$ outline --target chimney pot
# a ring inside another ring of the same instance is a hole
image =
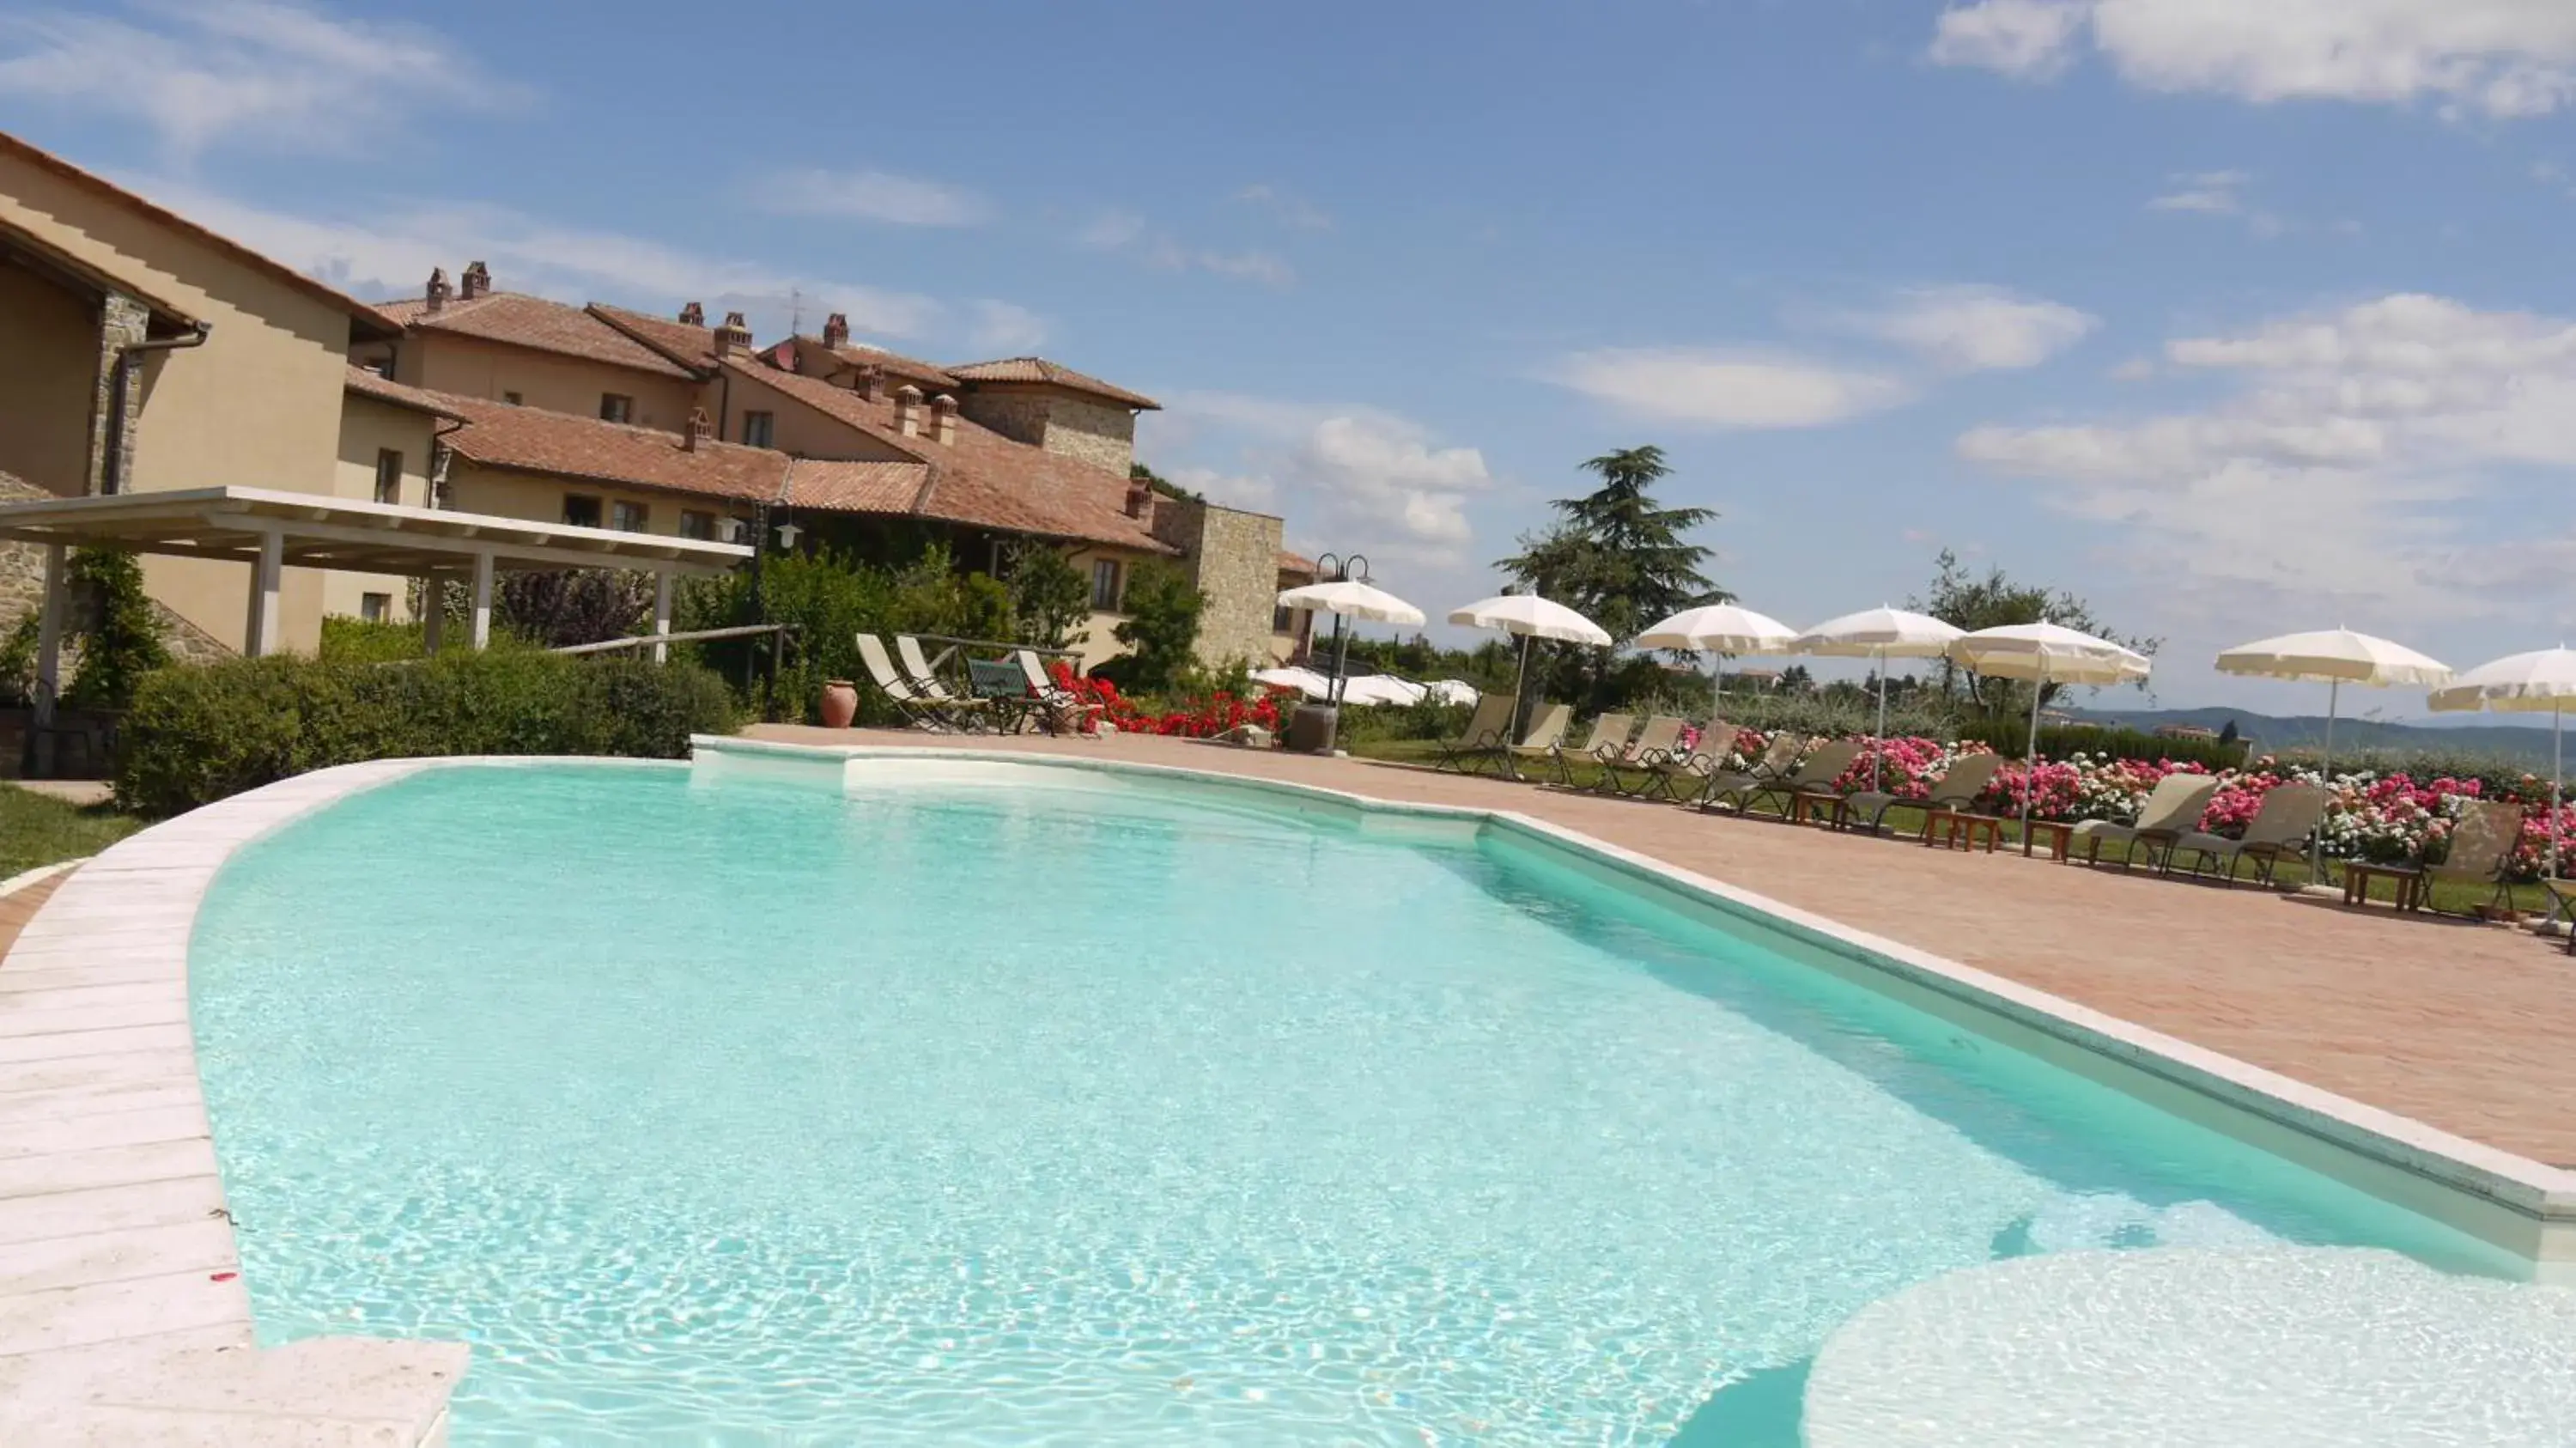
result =
[[[443,268],[434,267],[426,288],[425,296],[426,310],[433,313],[441,311],[452,294],[452,289]]]
[[[936,442],[945,446],[953,446],[956,438],[958,401],[952,394],[941,393],[931,401],[933,433]]]
[[[705,314],[702,305],[696,301],[691,301],[684,304],[678,314],[678,321],[683,324],[695,326],[705,326]]]
[[[849,328],[846,315],[838,312],[829,315],[824,325],[821,339],[826,349],[837,350],[847,345],[849,338]]]
[[[485,262],[480,259],[470,263],[461,275],[461,299],[470,301],[487,295],[491,288],[491,277]]]
[[[1151,508],[1153,495],[1151,485],[1142,479],[1130,479],[1126,501],[1126,512],[1129,517],[1141,519],[1147,516]]]
[[[720,358],[735,356],[750,351],[752,338],[742,311],[727,312],[722,324],[715,329],[713,334],[714,350]]]
[[[693,408],[688,418],[683,443],[684,450],[697,451],[701,445],[710,440],[712,435],[712,424],[708,413],[702,408]]]
[[[884,376],[881,368],[872,365],[859,368],[852,388],[862,400],[874,402],[880,399]]]
[[[917,386],[907,383],[895,389],[895,427],[900,434],[907,437],[918,436],[920,428],[920,412],[923,394]]]

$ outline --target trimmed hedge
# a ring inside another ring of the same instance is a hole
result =
[[[683,757],[692,732],[730,732],[735,722],[731,695],[715,675],[690,665],[561,656],[537,651],[449,652],[419,663],[369,664],[279,656],[159,670],[145,677],[123,726],[115,792],[119,808],[152,817],[173,814],[308,770],[372,759],[475,754]]]

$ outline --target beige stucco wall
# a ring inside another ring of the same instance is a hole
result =
[[[403,454],[400,504],[418,507],[429,505],[429,467],[437,418],[353,393],[344,395],[334,492],[339,496],[364,501],[375,499],[376,462],[379,449],[392,449]],[[323,574],[323,609],[326,615],[362,616],[364,594],[383,593],[391,595],[391,621],[408,620],[408,577],[333,571]]]
[[[743,439],[743,415],[750,411],[770,411],[774,417],[772,446],[796,456],[837,461],[904,461],[907,455],[879,438],[834,417],[785,392],[741,374],[730,374],[730,399],[725,398],[726,377],[706,384],[707,408],[711,416],[721,407],[728,409],[723,440],[739,442]],[[925,449],[934,446],[927,437],[921,439]]]
[[[415,331],[402,341],[397,359],[396,381],[424,388],[495,401],[514,391],[520,393],[523,405],[590,418],[599,417],[602,394],[617,393],[634,398],[633,424],[677,433],[684,428],[690,411],[699,404],[696,382],[454,334]]]
[[[450,466],[449,485],[455,510],[548,522],[561,522],[565,497],[573,495],[600,499],[602,526],[608,526],[616,501],[638,503],[647,507],[647,532],[676,536],[684,511],[707,512],[720,519],[730,515],[749,516],[748,507],[736,508],[723,500],[694,495],[600,485],[537,474],[486,468],[458,457]]]
[[[92,266],[213,325],[203,347],[155,354],[144,364],[131,486],[139,492],[227,485],[326,493],[335,486],[341,390],[352,322],[344,309],[124,204],[12,156],[0,155],[0,216]],[[144,575],[151,594],[229,648],[242,640],[250,573],[248,565],[147,556]],[[283,644],[309,650],[318,639],[322,587],[319,574],[290,569],[282,587]]]
[[[1134,456],[1134,416],[1129,410],[1050,387],[976,383],[962,395],[960,411],[969,418],[1007,437],[1097,466],[1124,477]]]
[[[92,399],[96,388],[99,346],[96,300],[25,269],[0,263],[0,470],[58,496],[77,496],[85,490]]]

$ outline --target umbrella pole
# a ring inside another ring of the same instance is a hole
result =
[[[2034,697],[2026,753],[2024,797],[2021,820],[2021,837],[2026,846],[2029,841],[2036,785],[2037,738],[2040,716],[2040,709],[2046,678],[2043,665],[2041,673],[2034,679]]]
[[[2553,773],[2550,806],[2550,831],[2547,878],[2553,880],[2557,879],[2560,854],[2560,815],[2563,772],[2562,735],[2563,703],[2553,702]]]
[[[1715,664],[1712,704],[1712,712],[1710,722],[1712,729],[1719,722],[1723,711],[1723,677],[1724,655],[1722,651],[1712,651]]]
[[[1886,689],[1886,654],[1883,647],[1877,651],[1877,717],[1876,734],[1871,753],[1871,776],[1870,791],[1875,794],[1880,788],[1880,772],[1886,729],[1887,696]]]
[[[1346,621],[1343,616],[1336,613],[1334,674],[1328,692],[1328,699],[1337,709],[1342,701],[1347,652]]]
[[[2334,727],[2339,706],[2339,680],[2330,680],[2329,711],[2327,718],[2321,775],[2321,783],[2332,799],[2331,771]],[[2322,842],[2323,830],[2321,826],[2312,836],[2311,859],[2311,884],[2322,887],[2328,883],[2325,877],[2322,858]]]
[[[1530,635],[1523,634],[1521,640],[1515,685],[1515,710],[1510,742],[1517,742],[1524,737],[1522,720],[1526,683],[1526,670],[1529,651]]]

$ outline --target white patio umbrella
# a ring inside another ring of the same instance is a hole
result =
[[[1723,662],[1727,655],[1785,653],[1796,631],[1768,616],[1730,603],[1688,609],[1652,626],[1633,641],[1641,647],[1709,651],[1717,656],[1713,689],[1713,710],[1722,709]]]
[[[2561,844],[2558,825],[2563,783],[2561,736],[2564,709],[2576,700],[2576,651],[2561,647],[2503,657],[2456,675],[2448,685],[2433,692],[2428,702],[2435,711],[2461,711],[2482,708],[2510,712],[2549,712],[2552,716],[2552,773],[2548,878],[2556,878]]]
[[[2043,621],[2035,624],[2001,626],[1962,634],[1948,648],[1947,657],[1984,676],[2030,680],[2034,683],[2021,826],[2026,841],[2035,781],[2040,703],[2046,683],[2115,684],[2147,678],[2152,662],[2145,656],[2116,643]]]
[[[1343,691],[1338,687],[1346,656],[1345,620],[1354,618],[1399,624],[1422,625],[1427,619],[1420,609],[1364,581],[1347,579],[1301,586],[1281,592],[1276,599],[1278,607],[1328,613],[1336,616],[1333,680],[1337,683],[1330,696],[1337,701]]]
[[[1877,736],[1883,740],[1886,733],[1886,660],[1891,657],[1941,657],[1964,632],[1938,618],[1884,606],[1832,619],[1798,636],[1790,646],[1793,652],[1823,656],[1868,657],[1875,659],[1878,694]],[[1880,768],[1878,750],[1872,750],[1871,790],[1878,789]]]
[[[2245,644],[2218,654],[2215,665],[2221,673],[2329,683],[2329,704],[2321,773],[2330,788],[2334,727],[2339,710],[2339,687],[2347,682],[2373,686],[2439,686],[2452,678],[2452,669],[2438,661],[2388,640],[2341,628],[2279,636]],[[2310,867],[2311,881],[2322,885],[2322,830],[2312,837]]]
[[[1572,609],[1532,594],[1505,594],[1462,606],[1446,616],[1451,624],[1496,630],[1518,636],[1521,640],[1515,686],[1514,736],[1519,736],[1521,726],[1519,701],[1524,691],[1529,642],[1533,637],[1609,648],[1614,643],[1608,633]]]

